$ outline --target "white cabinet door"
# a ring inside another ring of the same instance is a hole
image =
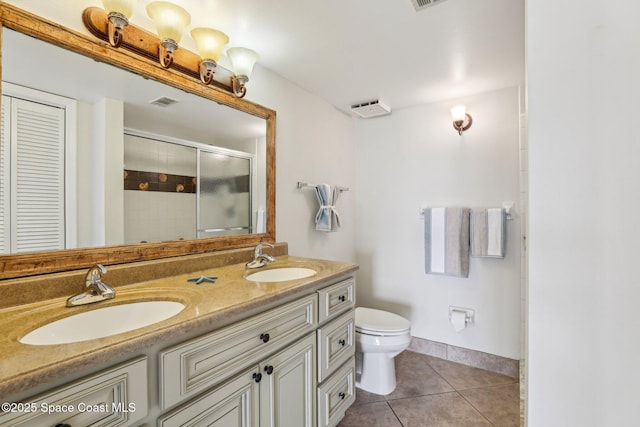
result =
[[[315,409],[316,395],[316,382],[315,335],[311,334],[279,353],[266,359],[261,366],[262,380],[260,384],[260,392],[261,400],[260,411],[261,427],[314,427],[316,423]]]
[[[202,426],[223,427],[259,427],[259,390],[260,384],[255,380],[259,369],[257,365],[245,371],[213,390],[164,416],[158,420],[158,427],[176,427],[181,426],[198,427]]]

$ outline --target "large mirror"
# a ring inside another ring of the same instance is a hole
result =
[[[2,3],[3,12],[2,47],[2,140],[0,162],[0,262],[3,278],[84,267],[94,262],[117,263],[252,245],[261,241],[275,240],[274,178],[275,112],[221,92],[122,51],[96,48],[104,43],[68,31]]]

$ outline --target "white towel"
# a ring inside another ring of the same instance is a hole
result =
[[[505,254],[505,236],[506,234],[504,213],[502,208],[491,208],[487,209],[473,209],[471,213],[471,256],[476,257],[481,257],[504,258]]]
[[[468,277],[469,269],[469,208],[431,208],[424,211],[425,220],[425,273],[430,274],[440,274],[458,277]]]

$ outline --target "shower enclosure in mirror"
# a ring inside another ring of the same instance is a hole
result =
[[[265,206],[257,191],[251,191],[257,178],[254,166],[256,155],[252,153],[226,149],[187,141],[128,131],[125,135],[124,146],[124,242],[128,244],[167,241],[244,234],[254,232],[263,233],[263,227],[257,229],[257,219],[264,216],[263,208],[253,211],[252,206]],[[256,143],[247,145],[248,151],[255,151]]]

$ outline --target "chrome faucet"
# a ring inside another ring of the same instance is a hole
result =
[[[115,296],[115,290],[111,287],[103,282],[102,281],[101,274],[106,274],[107,270],[103,265],[97,264],[89,269],[85,277],[85,291],[68,299],[66,303],[67,307],[83,305],[114,298]]]
[[[255,247],[254,254],[254,259],[246,264],[246,267],[250,269],[259,268],[265,266],[267,262],[275,262],[275,258],[270,255],[262,253],[262,247],[265,245],[274,248],[275,246],[269,243],[260,243]]]

